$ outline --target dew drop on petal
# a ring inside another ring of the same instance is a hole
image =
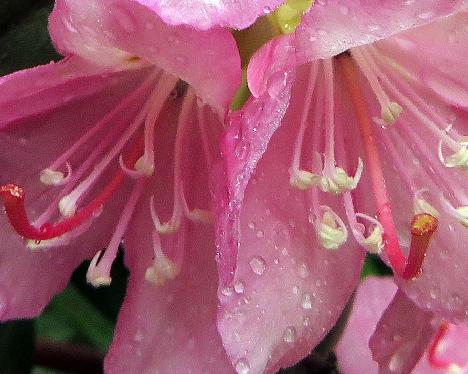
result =
[[[310,294],[308,293],[304,293],[302,297],[301,304],[302,308],[307,310],[312,308],[312,299]]]
[[[245,290],[245,283],[243,281],[239,280],[235,282],[234,287],[234,291],[238,294],[242,294]]]
[[[296,339],[296,331],[294,327],[292,326],[288,326],[284,331],[283,336],[283,340],[288,343],[293,343]]]
[[[262,275],[264,273],[266,266],[265,260],[262,257],[256,256],[250,260],[249,264],[253,272],[258,275]]]
[[[221,291],[221,293],[225,296],[231,296],[233,293],[233,289],[230,287],[224,287]]]
[[[256,237],[260,239],[264,237],[264,231],[262,230],[258,230],[256,233]]]
[[[250,369],[250,365],[247,359],[243,358],[237,361],[235,365],[235,369],[238,374],[245,374],[249,373]]]

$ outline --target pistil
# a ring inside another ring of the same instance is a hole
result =
[[[371,121],[366,102],[357,78],[357,71],[350,57],[343,54],[336,58],[339,65],[354,108],[359,128],[364,145],[368,170],[369,170],[371,182],[379,219],[384,229],[384,246],[385,252],[395,272],[405,279],[411,279],[419,273],[426,252],[432,235],[437,227],[437,219],[429,214],[417,215],[414,219],[412,225],[412,237],[408,259],[405,258],[400,246],[389,199],[379,153],[373,133]]]

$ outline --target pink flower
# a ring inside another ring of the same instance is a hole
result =
[[[383,372],[425,374],[438,373],[444,373],[451,374],[468,372],[468,359],[466,355],[468,348],[468,327],[464,325],[455,325],[441,321],[431,313],[420,309],[399,290],[389,278],[370,277],[363,282],[358,289],[355,296],[351,314],[336,349],[339,367],[344,374],[377,373],[379,367]]]
[[[50,18],[49,29],[56,47],[67,57],[59,62],[15,73],[0,79],[0,195],[6,211],[0,218],[2,246],[0,254],[0,318],[4,320],[37,316],[53,295],[65,286],[73,269],[84,259],[93,258],[86,278],[96,287],[111,283],[111,266],[124,236],[126,262],[131,271],[127,294],[105,368],[108,373],[185,372],[188,366],[195,372],[233,372],[216,328],[217,280],[213,229],[209,223],[211,218],[208,174],[217,156],[217,137],[222,129],[222,121],[240,80],[240,61],[234,40],[228,30],[197,31],[189,26],[167,26],[144,1],[64,0],[57,1]]]
[[[265,45],[251,60],[248,72],[249,86],[254,96],[241,111],[230,117],[231,125],[222,144],[228,185],[218,215],[220,246],[219,267],[224,289],[228,290],[242,283],[242,292],[220,296],[219,330],[231,359],[248,365],[253,373],[270,372],[295,362],[319,342],[335,322],[357,283],[365,251],[379,253],[383,248],[383,257],[394,269],[399,287],[421,307],[439,313],[451,321],[467,320],[468,312],[468,285],[465,280],[468,269],[466,214],[468,200],[466,187],[467,147],[463,134],[466,128],[466,69],[464,48],[468,34],[465,27],[467,15],[461,11],[464,5],[461,1],[397,1],[375,2],[319,0],[304,17],[295,34],[278,38]]]
[[[207,29],[216,26],[224,26],[239,29],[244,28],[252,24],[259,15],[263,15],[269,13],[284,2],[284,0],[192,0],[188,1],[172,0],[136,0],[140,3],[147,6],[160,16],[167,23],[173,25],[178,25],[182,24],[191,25],[201,29]]]

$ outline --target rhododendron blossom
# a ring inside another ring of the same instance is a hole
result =
[[[397,287],[390,278],[371,277],[364,280],[357,290],[350,316],[339,343],[336,348],[337,357],[340,370],[345,374],[378,373],[379,365],[381,370],[400,373],[429,374],[434,373],[459,374],[468,372],[468,327],[462,324],[458,325],[448,323],[440,320],[433,313],[421,310],[402,293],[397,291]]]
[[[466,212],[468,202],[466,167],[467,90],[465,50],[468,35],[465,25],[468,18],[463,1],[400,1],[373,2],[328,0],[316,2],[303,18],[295,33],[274,39],[256,53],[249,64],[248,81],[253,96],[241,111],[230,116],[230,126],[222,144],[228,185],[224,203],[219,210],[220,251],[219,266],[223,283],[220,296],[219,328],[229,356],[254,373],[273,370],[291,364],[318,343],[335,322],[358,281],[364,251],[381,254],[394,271],[396,281],[407,296],[423,309],[435,312],[452,322],[466,321],[468,314],[468,266]],[[241,282],[243,292],[234,292]]]
[[[87,275],[88,282],[97,287],[111,283],[111,267],[124,237],[126,262],[131,271],[127,294],[111,349],[106,362],[106,371],[113,373],[138,373],[147,371],[184,372],[188,366],[199,372],[233,372],[232,367],[224,352],[216,327],[217,280],[208,173],[218,156],[217,138],[222,130],[222,122],[240,80],[240,61],[233,37],[227,30],[198,31],[189,26],[168,26],[144,2],[130,1],[58,0],[49,19],[49,29],[56,49],[66,56],[62,61],[18,72],[0,79],[0,199],[7,213],[1,215],[0,316],[2,320],[36,316],[54,295],[64,287],[73,269],[84,259],[92,258]]]

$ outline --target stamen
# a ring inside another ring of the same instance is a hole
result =
[[[305,190],[314,185],[318,185],[319,180],[316,179],[321,177],[300,169],[300,164],[303,142],[305,132],[307,125],[308,114],[309,114],[317,76],[318,69],[317,64],[312,63],[308,75],[308,84],[300,122],[299,130],[296,137],[293,156],[292,164],[289,171],[290,173],[290,184],[298,189]]]
[[[193,222],[205,224],[205,225],[212,224],[213,220],[213,215],[211,211],[203,209],[198,208],[190,209],[186,200],[184,190],[182,185],[181,188],[181,201],[184,211],[186,218]]]
[[[170,259],[163,253],[162,248],[161,242],[158,234],[155,231],[153,234],[153,247],[155,256],[153,265],[147,268],[145,275],[145,280],[153,284],[158,287],[162,286],[169,280],[175,279],[179,272],[179,267]]]
[[[124,132],[118,141],[101,161],[94,168],[93,172],[85,179],[69,194],[61,199],[59,204],[59,208],[62,214],[66,217],[70,217],[76,211],[77,203],[84,193],[94,184],[110,163],[122,149],[125,145],[138,129],[152,107],[157,107],[166,101],[176,83],[177,79],[166,74],[167,79],[163,79],[161,83],[157,85],[150,96],[149,100],[145,103],[144,107],[138,114],[134,120]]]
[[[428,349],[427,358],[431,366],[436,369],[447,369],[451,363],[438,357],[438,351],[439,347],[447,333],[449,328],[449,324],[447,322],[443,321],[440,325],[438,330],[431,343]]]
[[[110,275],[112,264],[116,258],[119,246],[137,204],[141,196],[146,180],[144,179],[139,179],[133,189],[125,206],[110,242],[102,257],[99,251],[91,262],[87,272],[86,278],[88,282],[95,287],[98,287],[104,285],[109,285],[111,282],[111,277]]]
[[[365,214],[360,213],[356,213],[356,217],[369,221],[373,226],[372,230],[368,236],[366,237],[363,236],[365,230],[359,231],[360,235],[354,231],[359,229],[355,227],[352,228],[355,237],[359,238],[358,242],[360,244],[367,249],[369,253],[379,254],[383,247],[383,227],[378,220]],[[362,239],[360,237],[361,235]]]
[[[420,214],[425,213],[429,214],[434,217],[438,218],[440,215],[439,211],[433,207],[430,203],[428,203],[426,199],[424,199],[422,195],[427,192],[429,192],[429,190],[425,188],[418,191],[417,191],[414,197],[413,204],[415,214]]]
[[[148,176],[152,175],[154,171],[154,127],[166,100],[157,100],[152,106],[145,120],[144,139],[145,137],[145,148],[143,156],[135,163],[135,169]],[[169,90],[169,94],[173,90],[177,83],[177,79],[171,75],[163,73],[161,80],[158,84],[158,88],[160,88],[164,91],[165,89]]]
[[[95,198],[85,207],[80,210],[73,216],[65,219],[55,224],[45,223],[38,228],[31,224],[27,216],[24,205],[25,195],[24,190],[20,187],[14,184],[8,184],[0,187],[0,197],[3,201],[7,216],[11,224],[18,234],[25,238],[38,241],[51,239],[59,237],[74,230],[95,215],[113,194],[123,181],[125,175],[120,169],[113,177],[96,198]],[[140,147],[134,147],[128,158],[130,163],[135,161],[140,151]]]
[[[318,219],[318,222],[316,222],[316,229],[319,241],[324,248],[334,250],[338,249],[340,246],[346,242],[348,236],[348,232],[344,223],[341,219],[330,207],[326,206],[321,206],[320,208],[323,212],[322,217]]]
[[[414,217],[411,224],[411,243],[410,250],[405,269],[402,275],[403,279],[411,279],[415,277],[420,273],[425,255],[430,241],[438,225],[438,219],[432,216],[433,215],[423,213],[415,216]]]
[[[155,71],[149,75],[147,79],[133,92],[118,104],[88,131],[87,131],[69,148],[46,169],[53,170],[57,170],[64,163],[84,144],[93,137],[106,125],[110,123],[113,118],[126,108],[145,91],[147,90],[154,81],[159,73],[159,71]]]
[[[388,197],[379,154],[373,133],[367,106],[357,79],[357,73],[351,59],[343,54],[336,58],[343,73],[344,80],[351,98],[364,145],[371,182],[379,219],[384,229],[385,252],[395,272],[405,279],[410,279],[416,276],[419,272],[432,235],[437,227],[437,219],[427,214],[414,216],[412,226],[412,238],[409,256],[407,262],[400,247],[391,208],[390,202]]]
[[[455,152],[447,158],[443,155],[443,151],[442,149],[443,143],[442,138],[439,142],[438,147],[438,156],[441,163],[445,166],[449,168],[459,168],[468,169],[468,138],[464,138],[458,142],[460,147],[458,151]]]
[[[170,220],[163,224],[161,222],[155,210],[152,197],[150,204],[151,214],[155,228],[161,234],[171,234],[178,230],[182,218],[183,210],[181,199],[182,197],[182,187],[183,185],[181,168],[182,164],[183,137],[185,136],[186,127],[189,122],[189,118],[195,97],[195,94],[192,88],[189,88],[183,102],[177,125],[177,130],[174,148],[174,188],[173,192],[174,196],[173,205],[173,212]]]
[[[367,62],[360,50],[360,48],[355,48],[350,51],[353,57],[357,63],[360,69],[366,78],[378,101],[381,107],[381,119],[374,121],[379,124],[385,126],[395,123],[399,117],[403,110],[403,109],[397,102],[391,102],[388,96],[382,87],[377,77]]]
[[[63,172],[53,170],[48,168],[41,171],[40,176],[40,181],[45,185],[59,186],[65,184],[69,181],[72,174],[72,169],[70,164],[66,161],[67,175],[68,176],[64,176]]]
[[[366,49],[362,49],[361,51],[365,57],[370,67],[390,91],[408,111],[414,115],[423,125],[446,144],[456,153],[460,148],[460,145],[453,139],[433,121],[430,118],[420,111],[410,98],[403,94],[402,90],[395,86],[376,64],[372,56],[368,53]],[[410,96],[417,97],[417,95],[414,91],[408,84],[401,80],[399,80],[399,84],[404,90],[410,94]]]

